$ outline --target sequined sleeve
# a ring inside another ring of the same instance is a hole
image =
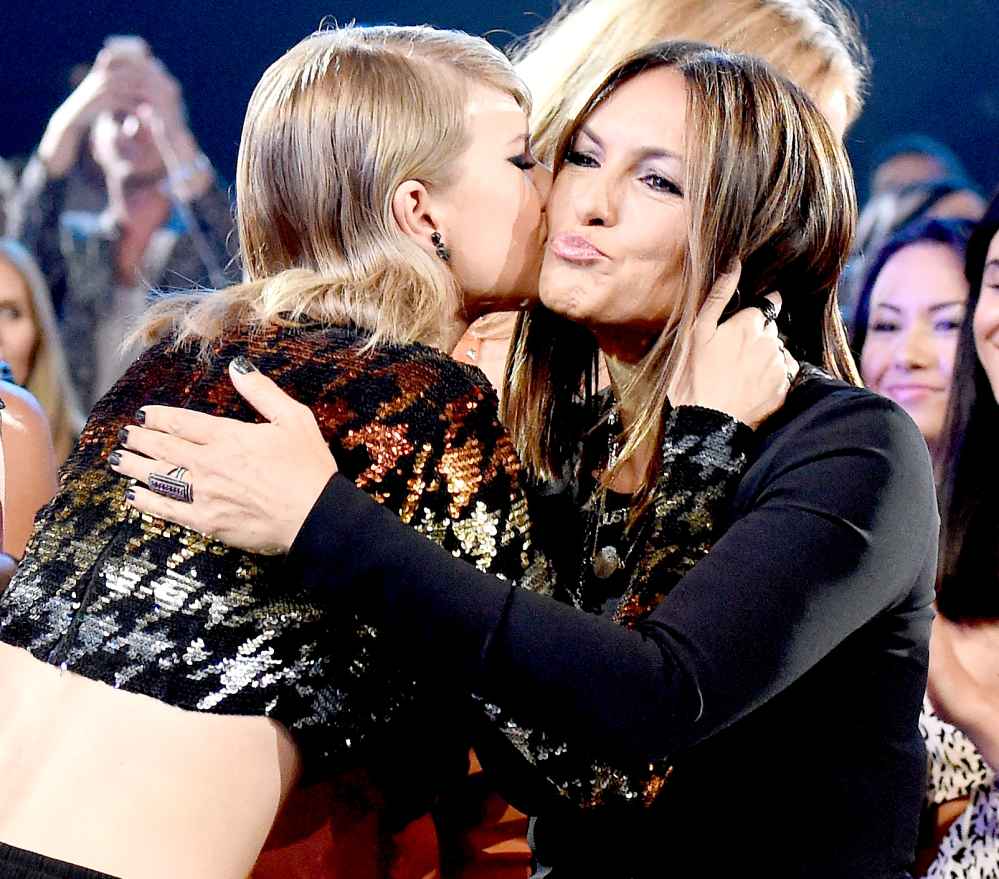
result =
[[[642,619],[665,598],[669,590],[708,552],[726,524],[728,508],[746,466],[754,432],[747,426],[719,411],[693,406],[683,406],[672,411],[666,421],[662,451],[663,465],[654,496],[651,534],[636,565],[631,592],[614,612],[614,620],[630,625]],[[649,591],[650,583],[655,583],[655,591]]]
[[[669,591],[710,549],[726,524],[726,512],[745,468],[753,436],[751,429],[723,413],[698,407],[678,407],[666,419],[662,449],[663,465],[653,500],[651,530],[630,577],[627,590],[606,612],[616,623],[632,628],[666,599]],[[582,807],[595,807],[614,800],[653,802],[670,771],[667,762],[628,767],[607,765],[592,760],[569,742],[559,740],[542,730],[526,728],[496,705],[482,701],[482,708],[522,757],[542,773],[560,794]],[[597,604],[581,593],[576,599],[583,607]]]

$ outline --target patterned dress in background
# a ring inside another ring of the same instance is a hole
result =
[[[999,793],[994,772],[985,762],[969,738],[960,730],[938,717],[926,700],[920,718],[920,731],[926,743],[929,769],[927,795],[927,803],[937,805],[957,799],[969,798],[969,804],[949,828],[941,843],[936,857],[925,874],[926,879],[995,879],[999,874]]]

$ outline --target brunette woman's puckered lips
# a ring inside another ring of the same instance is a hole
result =
[[[589,263],[599,260],[609,259],[610,258],[584,236],[574,233],[568,233],[562,232],[550,239],[547,246],[557,257],[573,263]]]

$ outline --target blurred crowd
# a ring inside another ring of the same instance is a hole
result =
[[[131,329],[153,298],[177,289],[219,288],[239,278],[231,207],[225,184],[201,148],[188,122],[181,85],[140,37],[111,37],[61,105],[55,108],[32,156],[0,161],[3,234],[0,244],[0,359],[10,367],[0,387],[4,429],[0,451],[0,494],[6,569],[22,554],[34,513],[55,491],[57,467],[70,456],[87,414],[142,348]],[[999,727],[979,703],[995,698],[992,621],[999,620],[999,516],[988,512],[999,473],[995,458],[999,428],[999,204],[987,196],[998,181],[973,181],[954,152],[928,136],[903,133],[880,148],[869,176],[869,198],[861,211],[854,251],[841,285],[840,303],[864,383],[905,408],[923,434],[935,467],[943,521],[934,662],[930,684],[934,709],[923,717],[928,748],[966,756],[941,758],[963,764],[958,774],[931,776],[927,800],[925,869],[941,848],[971,845],[969,838],[991,834],[993,853],[999,851],[999,823],[982,830],[999,750]],[[977,665],[966,657],[989,655]]]

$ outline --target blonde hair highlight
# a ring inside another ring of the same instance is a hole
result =
[[[32,319],[35,325],[38,339],[33,353],[25,387],[39,402],[47,417],[58,462],[62,463],[68,457],[83,427],[84,419],[77,395],[70,379],[62,343],[53,309],[48,285],[34,259],[22,245],[13,239],[0,239],[0,259],[5,260],[18,272],[27,287]]]
[[[174,295],[154,305],[141,332],[146,339],[174,330],[179,344],[200,339],[203,351],[230,325],[248,326],[252,330],[268,324],[306,320],[336,325],[353,325],[371,333],[367,344],[420,342],[438,346],[461,307],[461,292],[448,266],[400,232],[391,209],[396,187],[413,178],[431,190],[451,184],[455,163],[466,147],[466,85],[470,80],[507,92],[529,113],[529,95],[504,55],[484,41],[460,32],[421,27],[345,27],[319,31],[306,38],[268,68],[250,98],[243,129],[237,166],[237,225],[245,282],[216,292]]]
[[[699,42],[763,58],[816,99],[833,87],[844,89],[849,122],[858,118],[863,104],[870,58],[852,14],[837,0],[584,0],[568,0],[547,24],[530,34],[514,53],[515,67],[533,93],[534,107],[531,122],[535,153],[544,161],[551,161],[561,133],[612,69],[643,48],[666,40]]]
[[[836,290],[854,232],[856,209],[852,175],[845,149],[807,95],[760,60],[693,43],[664,43],[636,55],[609,75],[587,102],[556,148],[556,173],[584,120],[622,84],[650,69],[673,68],[684,78],[687,91],[687,142],[699,144],[684,157],[689,241],[683,267],[684,293],[677,299],[663,331],[642,360],[633,383],[620,390],[622,407],[638,416],[625,430],[619,466],[654,438],[658,444],[669,407],[668,391],[674,375],[684,366],[694,321],[716,281],[737,258],[742,264],[740,288],[743,305],[775,289],[782,293],[788,348],[797,359],[821,365],[834,376],[860,386],[838,308]],[[578,436],[569,429],[581,390],[590,399],[597,351],[592,334],[542,307],[520,317],[508,371],[505,418],[525,465],[544,478],[558,478]],[[638,512],[646,505],[659,472],[659,457],[654,454],[635,503]],[[604,475],[604,486],[617,475],[616,471]]]

